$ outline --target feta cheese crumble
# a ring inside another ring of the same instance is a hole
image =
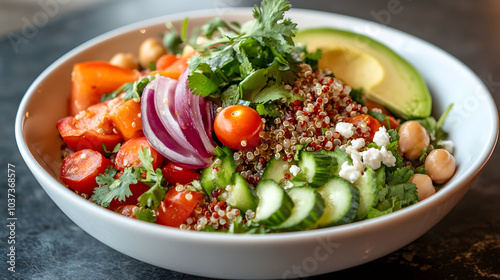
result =
[[[390,137],[385,127],[383,125],[382,128],[381,126],[377,132],[376,131],[373,138],[373,142],[377,144],[377,146],[382,147],[388,145],[390,142]]]
[[[374,148],[369,148],[361,152],[358,151],[366,146],[364,138],[353,139],[347,144],[340,147],[342,149],[352,158],[352,166],[347,162],[343,163],[339,172],[339,176],[353,183],[359,178],[367,166],[370,166],[374,171],[380,168],[382,164],[390,167],[395,165],[396,159],[391,151],[387,150],[386,146],[390,143],[390,137],[385,127],[381,127],[374,135],[374,141],[380,149]]]
[[[300,172],[301,168],[296,165],[292,165],[289,170],[292,175],[293,173],[293,176],[298,176],[296,175]]]
[[[345,138],[349,138],[353,136],[355,132],[354,126],[350,123],[340,122],[338,123],[337,123],[335,127],[335,131],[342,135]]]

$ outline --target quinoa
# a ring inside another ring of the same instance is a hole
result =
[[[335,125],[348,117],[353,117],[367,113],[368,109],[350,98],[351,87],[339,79],[332,76],[329,70],[320,70],[312,71],[311,66],[307,64],[302,64],[298,77],[293,84],[288,84],[284,87],[291,92],[300,95],[304,101],[296,100],[290,103],[285,100],[278,101],[279,111],[279,117],[274,118],[268,117],[263,118],[263,130],[260,134],[261,144],[254,149],[234,152],[234,159],[240,173],[251,184],[255,186],[261,178],[267,162],[273,158],[281,158],[285,161],[291,162],[297,152],[299,145],[308,145],[303,149],[307,151],[333,150],[338,146],[345,144],[348,140],[335,130]],[[356,125],[354,134],[351,138],[366,137],[370,136],[370,129],[365,123]]]

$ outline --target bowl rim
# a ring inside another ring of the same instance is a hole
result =
[[[94,211],[105,218],[133,227],[141,227],[153,234],[169,236],[175,236],[192,241],[200,240],[217,242],[234,243],[245,241],[249,244],[267,242],[287,242],[291,239],[314,238],[319,238],[331,235],[349,235],[355,233],[361,228],[379,228],[392,223],[398,223],[407,218],[408,215],[416,215],[419,210],[445,202],[446,198],[459,191],[461,184],[468,178],[474,178],[479,174],[491,156],[497,143],[499,127],[498,120],[498,112],[493,98],[482,81],[462,62],[440,48],[412,35],[385,25],[378,24],[383,31],[396,34],[419,42],[439,52],[448,59],[454,62],[474,78],[481,91],[487,92],[489,110],[493,111],[496,118],[493,119],[487,145],[481,150],[481,154],[473,163],[473,167],[466,171],[458,178],[452,181],[430,198],[384,216],[339,226],[305,231],[266,234],[262,235],[231,234],[185,231],[178,229],[131,219],[118,214],[92,203],[80,197],[46,172],[42,166],[38,163],[25,142],[23,135],[26,108],[31,97],[35,94],[38,87],[51,72],[82,51],[88,48],[129,32],[151,27],[170,21],[179,21],[187,17],[196,18],[214,17],[218,13],[213,9],[201,10],[170,14],[129,24],[102,34],[87,41],[74,48],[56,60],[37,77],[27,90],[19,106],[15,122],[15,136],[18,147],[23,158],[31,171],[39,181],[43,180],[49,186],[62,194],[65,199],[74,200],[74,203],[88,211]],[[340,14],[313,10],[293,8],[285,14],[288,18],[299,14],[304,16],[325,15],[333,16],[345,21],[374,24],[371,21]],[[224,8],[222,11],[247,16],[251,8],[246,7],[238,8]]]

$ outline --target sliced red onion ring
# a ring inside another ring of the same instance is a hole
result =
[[[177,84],[177,80],[161,76],[154,79],[148,86],[155,90],[154,98],[155,108],[156,112],[165,128],[176,142],[190,150],[195,150],[195,148],[191,145],[180,127],[175,114],[174,101],[175,92]],[[208,155],[204,156],[208,158]]]
[[[206,130],[203,124],[200,109],[200,102],[201,96],[195,95],[188,89],[187,80],[188,73],[186,70],[180,77],[176,88],[174,100],[175,102],[175,113],[177,117],[177,120],[185,136],[189,139],[192,146],[202,154],[209,155],[213,155],[214,153],[215,146],[210,136],[206,134]]]
[[[204,158],[200,157],[191,151],[187,150],[183,145],[179,145],[164,127],[156,112],[154,98],[155,90],[148,86],[143,90],[141,105],[141,110],[143,129],[145,135],[152,147],[168,159],[174,162],[180,163],[190,168],[199,168],[208,166],[212,162],[212,158]]]

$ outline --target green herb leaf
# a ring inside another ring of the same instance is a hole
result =
[[[140,207],[136,213],[135,214],[136,218],[140,220],[153,223],[156,222],[156,217],[151,210],[146,208]]]
[[[354,89],[354,87],[349,94],[352,100],[356,101],[356,103],[360,104],[363,106],[365,106],[365,102],[363,100],[363,88]],[[377,118],[378,117],[373,116],[370,112],[376,113],[377,112],[369,111],[368,110],[368,115],[369,115],[375,118],[379,121],[382,121]],[[383,113],[384,117],[385,119],[385,115]]]

